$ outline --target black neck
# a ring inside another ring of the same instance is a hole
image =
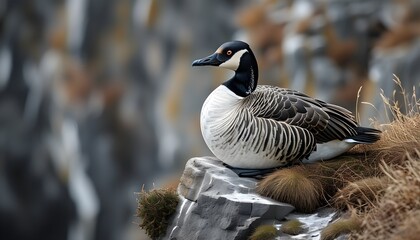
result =
[[[258,81],[258,66],[255,57],[249,49],[248,52],[244,53],[240,60],[240,64],[238,68],[235,72],[235,74],[232,78],[225,82],[223,84],[237,95],[243,97],[250,95],[255,89],[257,85]]]

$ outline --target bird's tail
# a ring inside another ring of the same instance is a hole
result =
[[[349,137],[350,138],[345,139],[346,142],[355,143],[366,144],[370,144],[375,142],[379,140],[380,138],[381,131],[376,129],[363,127],[357,127],[356,130],[357,131],[357,135]]]

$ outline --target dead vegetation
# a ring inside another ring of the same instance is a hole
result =
[[[278,234],[278,230],[272,225],[262,225],[258,227],[257,227],[253,233],[249,238],[249,240],[274,240]]]
[[[304,223],[301,222],[297,219],[292,219],[282,224],[280,229],[283,233],[291,235],[296,235],[300,234],[305,231],[304,227]]]
[[[282,169],[271,174],[260,182],[257,188],[257,192],[261,194],[282,202],[290,203],[297,209],[302,212],[312,212],[320,206],[319,202],[322,202],[323,189],[321,181],[309,172],[306,166],[297,166],[293,168]]]
[[[179,198],[177,194],[175,189],[155,189],[150,191],[146,191],[142,190],[138,195],[138,205],[137,212],[136,216],[140,218],[139,226],[145,230],[147,235],[149,235],[152,239],[156,239],[161,236],[165,234],[168,224],[170,216],[175,212],[179,201]]]
[[[337,220],[330,224],[321,231],[321,235],[320,239],[323,240],[331,240],[335,239],[341,235],[350,233],[353,231],[357,231],[360,229],[361,225],[360,219],[355,215],[354,214],[348,218],[342,218]]]
[[[348,183],[346,186],[338,190],[337,194],[333,197],[332,202],[334,207],[345,210],[350,206],[360,211],[364,211],[365,209],[369,209],[373,207],[378,198],[382,196],[384,191],[387,186],[388,180],[386,177],[371,177]]]
[[[319,207],[328,205],[346,211],[356,212],[351,219],[352,223],[359,223],[349,228],[346,221],[338,221],[330,227],[325,229],[323,239],[332,239],[344,233],[350,233],[350,239],[418,239],[420,232],[420,102],[414,94],[410,96],[402,90],[403,102],[393,101],[383,97],[384,103],[387,107],[387,115],[390,123],[380,124],[376,122],[376,126],[382,130],[381,140],[371,145],[359,145],[346,154],[336,159],[316,164],[295,166],[277,171],[268,176],[259,183],[257,190],[260,194],[271,197],[277,200],[290,203],[295,206],[297,211],[310,212]],[[397,78],[395,82],[403,89],[400,82]],[[401,110],[399,106],[404,106]]]
[[[405,163],[401,166],[397,166],[383,165],[383,170],[389,182],[383,194],[373,205],[369,210],[361,213],[360,218],[362,221],[362,231],[353,234],[352,239],[359,239],[418,239],[420,232],[420,152],[417,151],[415,155],[407,155]]]

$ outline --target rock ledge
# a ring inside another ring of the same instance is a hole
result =
[[[190,159],[187,163],[178,188],[178,192],[182,198],[176,212],[172,218],[165,237],[162,239],[209,239],[210,235],[212,239],[246,239],[251,235],[251,231],[256,227],[264,223],[274,224],[279,222],[287,215],[295,209],[292,205],[275,201],[271,199],[260,196],[255,191],[257,180],[249,178],[240,178],[232,171],[224,166],[221,161],[213,157],[200,157]]]

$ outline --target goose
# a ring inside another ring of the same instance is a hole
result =
[[[251,49],[247,43],[240,41],[231,41],[223,44],[210,56],[193,61],[192,66],[216,66],[234,71],[233,77],[224,82],[213,91],[204,102],[200,115],[200,127],[204,141],[214,155],[230,168],[238,170],[256,170],[256,172],[237,172],[247,174],[261,174],[263,170],[284,167],[297,162],[308,163],[330,159],[344,153],[357,144],[370,144],[379,140],[381,131],[376,129],[359,126],[351,112],[345,108],[316,99],[310,97],[299,91],[267,85],[258,85],[258,68],[257,61]]]

